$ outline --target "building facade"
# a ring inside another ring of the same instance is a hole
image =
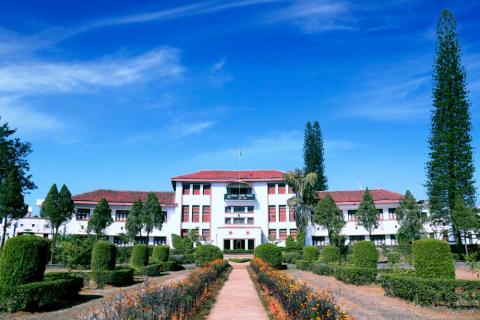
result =
[[[171,234],[183,235],[196,231],[204,243],[211,243],[218,246],[223,250],[252,249],[262,243],[270,241],[283,245],[288,236],[296,237],[297,233],[293,210],[287,205],[287,200],[294,196],[292,188],[286,184],[283,178],[284,172],[276,170],[225,171],[204,171],[173,177],[171,180],[173,191],[155,193],[166,215],[166,220],[161,229],[156,229],[147,236],[145,231],[135,241],[152,245],[157,244],[171,245]],[[374,230],[370,238],[366,230],[357,223],[356,215],[364,190],[346,191],[328,191],[338,206],[343,212],[346,224],[341,233],[346,237],[347,244],[360,240],[372,240],[377,244],[393,245],[397,243],[396,234],[399,226],[394,212],[399,205],[402,195],[397,193],[381,189],[370,190],[379,213],[379,227]],[[120,246],[131,245],[125,241],[125,224],[134,201],[146,198],[147,192],[102,190],[98,190],[73,196],[75,211],[70,221],[60,228],[60,232],[66,234],[86,235],[88,221],[97,203],[103,197],[109,202],[112,213],[113,223],[104,231],[111,241]],[[31,233],[50,237],[50,228],[47,220],[41,218],[27,217],[14,222],[8,229],[8,236]],[[310,223],[307,227],[306,241],[308,245],[324,246],[329,243],[328,234],[325,228]],[[427,224],[424,230],[432,236],[441,237],[443,230],[434,230]],[[319,197],[323,196],[326,192],[320,192]]]

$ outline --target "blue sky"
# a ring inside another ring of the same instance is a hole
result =
[[[409,188],[419,198],[424,198],[425,164],[427,157],[436,23],[441,8],[450,7],[457,19],[470,95],[475,153],[479,150],[480,56],[480,4],[470,1],[371,1],[278,1],[244,0],[195,2],[175,1],[4,1],[0,2],[0,116],[18,130],[18,136],[32,143],[34,152],[29,156],[33,177],[39,188],[27,195],[28,204],[34,205],[35,199],[44,197],[52,183],[67,184],[74,194],[100,188],[144,190],[171,190],[170,177],[202,169],[237,169],[236,148],[242,148],[241,169],[273,168],[287,170],[302,166],[303,129],[307,120],[319,120],[323,131],[326,151],[326,167],[330,189],[356,189],[359,185],[402,192]],[[480,168],[479,156],[475,167]]]

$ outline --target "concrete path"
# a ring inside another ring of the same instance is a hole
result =
[[[231,262],[233,269],[223,287],[220,291],[216,301],[208,317],[208,320],[253,320],[268,320],[267,314],[259,298],[256,290],[252,282],[246,269],[248,265],[247,263],[241,264],[233,263]]]

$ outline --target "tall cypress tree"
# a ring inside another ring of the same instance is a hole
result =
[[[455,18],[449,10],[443,10],[440,15],[437,28],[437,54],[435,62],[433,98],[433,105],[431,135],[429,141],[430,151],[427,166],[427,181],[426,186],[429,199],[432,222],[437,225],[452,226],[454,235],[457,243],[461,249],[461,228],[454,220],[455,205],[458,198],[462,198],[466,206],[474,208],[476,193],[473,179],[474,169],[472,149],[471,124],[466,85],[466,76],[461,63],[461,53],[457,35]]]
[[[312,126],[310,122],[307,122],[305,130],[304,143],[304,156],[305,174],[315,172],[317,176],[317,181],[315,187],[315,191],[323,191],[327,189],[327,179],[325,174],[324,159],[324,154],[323,139],[319,123],[316,120]]]

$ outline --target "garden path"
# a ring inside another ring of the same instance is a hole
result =
[[[13,314],[3,313],[0,312],[0,319],[5,320],[60,320],[75,319],[89,309],[94,307],[98,304],[103,303],[108,298],[118,293],[123,291],[136,290],[138,287],[143,285],[143,283],[121,288],[111,287],[103,289],[86,289],[81,291],[80,295],[86,298],[96,296],[102,296],[98,298],[91,299],[87,302],[78,304],[68,308],[55,311],[31,313],[27,312],[18,312]],[[166,283],[183,279],[189,272],[189,270],[184,270],[182,271],[172,272],[166,275],[159,277],[153,277],[149,280],[155,283]]]
[[[237,263],[231,262],[233,269],[224,285],[218,295],[215,303],[207,319],[210,320],[253,320],[269,320],[267,314],[262,304],[252,281],[247,270],[248,263]]]
[[[384,289],[377,285],[357,286],[340,282],[333,277],[317,275],[313,273],[290,268],[287,272],[299,280],[304,281],[316,290],[331,290],[336,298],[337,303],[358,320],[364,319],[375,320],[391,319],[394,320],[411,320],[415,319],[430,320],[467,320],[480,319],[480,312],[477,310],[455,310],[444,308],[430,308],[418,306],[398,298],[389,297],[384,295]]]

